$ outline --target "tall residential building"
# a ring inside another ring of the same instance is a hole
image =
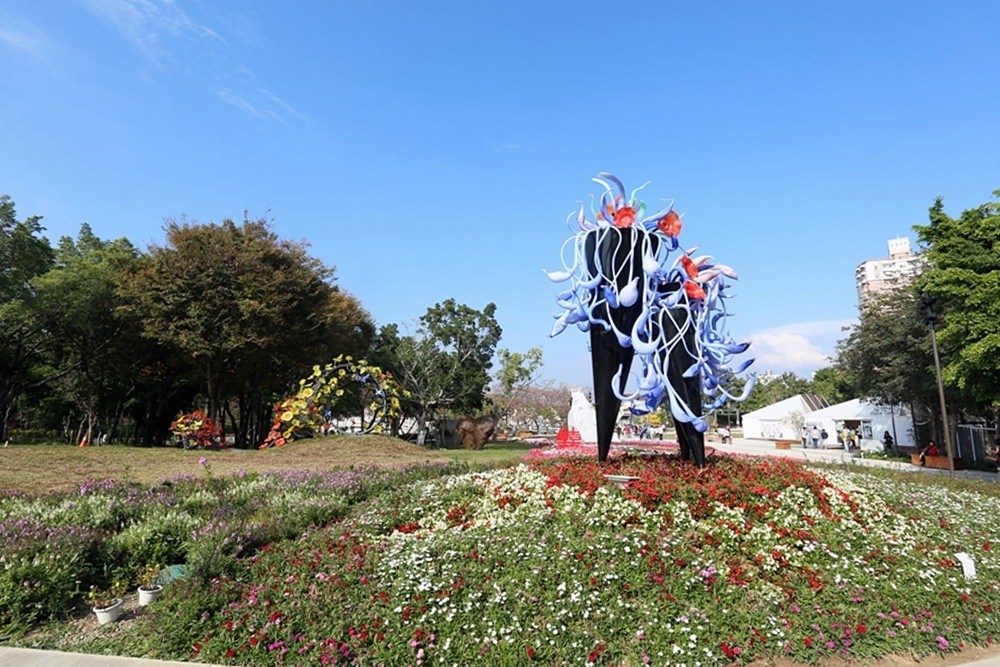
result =
[[[925,261],[921,255],[912,253],[909,239],[905,237],[888,240],[889,258],[868,259],[856,267],[856,282],[859,307],[863,305],[870,295],[889,291],[906,284],[922,272]]]

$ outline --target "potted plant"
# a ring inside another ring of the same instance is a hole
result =
[[[150,604],[156,600],[163,588],[160,582],[160,575],[161,569],[159,565],[155,564],[146,565],[139,573],[138,602],[139,606],[145,606]]]
[[[120,616],[123,606],[123,597],[125,590],[125,582],[115,578],[109,588],[103,589],[91,588],[88,594],[88,601],[97,617],[99,624],[103,625],[112,622]]]

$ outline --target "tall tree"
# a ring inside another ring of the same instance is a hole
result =
[[[429,308],[421,319],[414,335],[400,336],[397,325],[388,325],[380,330],[377,340],[378,344],[371,357],[381,366],[393,372],[410,396],[405,402],[408,414],[416,419],[418,426],[418,444],[424,444],[428,421],[441,416],[475,413],[482,408],[494,351],[503,331],[495,319],[496,305],[490,302],[481,312],[448,299]]]
[[[540,347],[530,348],[526,353],[514,352],[507,349],[500,349],[497,355],[499,363],[499,368],[496,374],[496,382],[492,395],[492,400],[500,412],[500,416],[508,425],[512,418],[517,422],[518,399],[532,384],[538,380],[542,367],[543,352]]]
[[[890,404],[901,402],[932,406],[936,396],[936,391],[929,329],[924,325],[915,288],[903,287],[888,293],[872,295],[861,312],[858,323],[849,329],[848,336],[837,343],[837,368],[843,369],[849,376],[858,395]]]
[[[56,254],[54,268],[34,280],[37,292],[36,309],[47,333],[52,337],[53,364],[57,372],[50,383],[66,401],[75,406],[79,420],[76,437],[83,435],[92,441],[96,428],[110,435],[124,413],[126,403],[134,399],[135,384],[133,362],[141,345],[137,330],[118,315],[116,289],[126,271],[138,261],[139,253],[126,238],[107,243],[94,235],[88,224],[83,224],[77,240],[67,237],[61,238]]]
[[[43,230],[38,215],[18,222],[14,203],[9,196],[3,194],[0,198],[0,440],[6,441],[14,404],[18,397],[28,388],[44,380],[37,375],[37,365],[44,355],[51,340],[36,316],[34,306],[36,295],[33,279],[51,269],[54,253],[47,239],[42,234]]]
[[[275,398],[281,395],[314,364],[341,354],[357,354],[367,349],[375,329],[370,317],[353,296],[341,292],[333,283],[334,270],[306,253],[306,245],[279,240],[265,220],[245,218],[241,225],[227,219],[219,224],[190,224],[171,221],[166,226],[167,245],[151,248],[148,256],[121,287],[125,310],[142,322],[144,336],[178,350],[200,369],[204,396],[209,415],[218,420],[225,415],[234,426],[238,446],[262,440],[270,420],[270,410]],[[230,409],[229,398],[236,399],[237,412]]]
[[[937,335],[944,361],[943,376],[945,382],[960,389],[965,396],[982,408],[1000,406],[1000,385],[996,380],[1000,372],[1000,201],[1000,190],[993,192],[994,200],[965,211],[955,220],[944,212],[943,200],[939,197],[929,211],[929,224],[914,226],[920,240],[925,246],[930,267],[924,276],[923,289],[935,299],[935,308],[940,316],[937,326]]]

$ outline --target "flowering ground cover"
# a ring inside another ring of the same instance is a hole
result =
[[[344,516],[350,506],[391,485],[461,469],[440,464],[398,469],[359,468],[321,472],[292,470],[237,474],[221,477],[213,475],[209,458],[201,457],[199,474],[180,477],[149,487],[109,480],[81,483],[74,492],[41,495],[10,491],[0,495],[0,635],[20,635],[39,622],[69,616],[80,606],[87,590],[107,588],[114,580],[137,585],[146,566],[185,565],[190,576],[201,581],[245,571],[242,559],[255,553],[261,545],[300,536],[309,526],[323,526]]]
[[[813,469],[782,459],[719,458],[704,473],[670,456],[630,456],[601,467],[589,458],[543,460],[503,469],[427,478],[395,486],[354,505],[343,519],[293,539],[267,545],[226,576],[177,583],[127,638],[86,646],[87,650],[130,651],[163,657],[242,665],[355,664],[498,664],[719,665],[774,658],[802,664],[844,661],[865,664],[889,654],[929,655],[991,644],[1000,624],[1000,564],[995,554],[1000,528],[994,517],[995,492],[961,490],[849,468]],[[638,477],[626,490],[606,483],[605,472]],[[965,579],[957,554],[967,554],[975,561],[976,579]]]

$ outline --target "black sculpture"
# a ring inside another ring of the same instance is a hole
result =
[[[587,235],[585,245],[590,275],[602,275],[601,283],[590,293],[596,303],[591,303],[600,313],[598,319],[612,323],[618,331],[632,332],[646,302],[644,291],[652,288],[639,280],[641,291],[633,305],[613,307],[603,296],[606,287],[614,287],[614,293],[621,293],[633,277],[642,273],[642,254],[634,251],[640,234],[634,229],[610,229],[600,236],[594,231]],[[590,325],[590,337],[598,443],[598,460],[606,463],[621,403],[620,395],[624,393],[635,352],[633,346],[622,346],[614,329],[608,329],[600,325]],[[687,323],[689,315],[685,309],[673,308],[667,318],[652,317],[651,339],[661,334],[667,339],[675,339],[680,333],[685,343],[659,351],[659,366],[667,368],[667,381],[694,414],[701,414],[701,376],[683,377],[683,371],[697,361],[688,351],[695,348],[693,327],[677,327],[678,321]],[[693,460],[698,467],[705,466],[704,435],[689,422],[683,422],[674,417],[674,421],[682,460]],[[681,282],[656,284],[655,289],[664,297],[683,288]],[[658,240],[653,237],[654,251],[658,250]]]
[[[724,333],[726,278],[736,279],[736,273],[710,256],[691,257],[695,250],[680,251],[669,265],[670,254],[679,249],[680,217],[670,206],[644,218],[645,204],[635,197],[637,189],[626,199],[624,185],[613,175],[602,172],[594,180],[605,188],[592,221],[581,206],[575,217],[580,229],[563,247],[574,249],[571,262],[563,258],[564,270],[547,273],[554,282],[569,281],[569,287],[558,295],[558,303],[563,309],[552,328],[552,337],[573,324],[590,333],[599,462],[607,461],[621,400],[629,399],[635,412],[650,412],[668,403],[677,431],[682,460],[693,460],[698,467],[705,466],[704,433],[707,428],[703,406],[708,413],[729,400],[744,400],[754,385],[754,376],[749,377],[740,396],[731,395],[724,386],[726,379],[745,370],[753,362],[752,358],[730,368],[732,357],[746,350],[748,343],[737,343]],[[628,388],[630,376],[636,379],[634,390]]]

